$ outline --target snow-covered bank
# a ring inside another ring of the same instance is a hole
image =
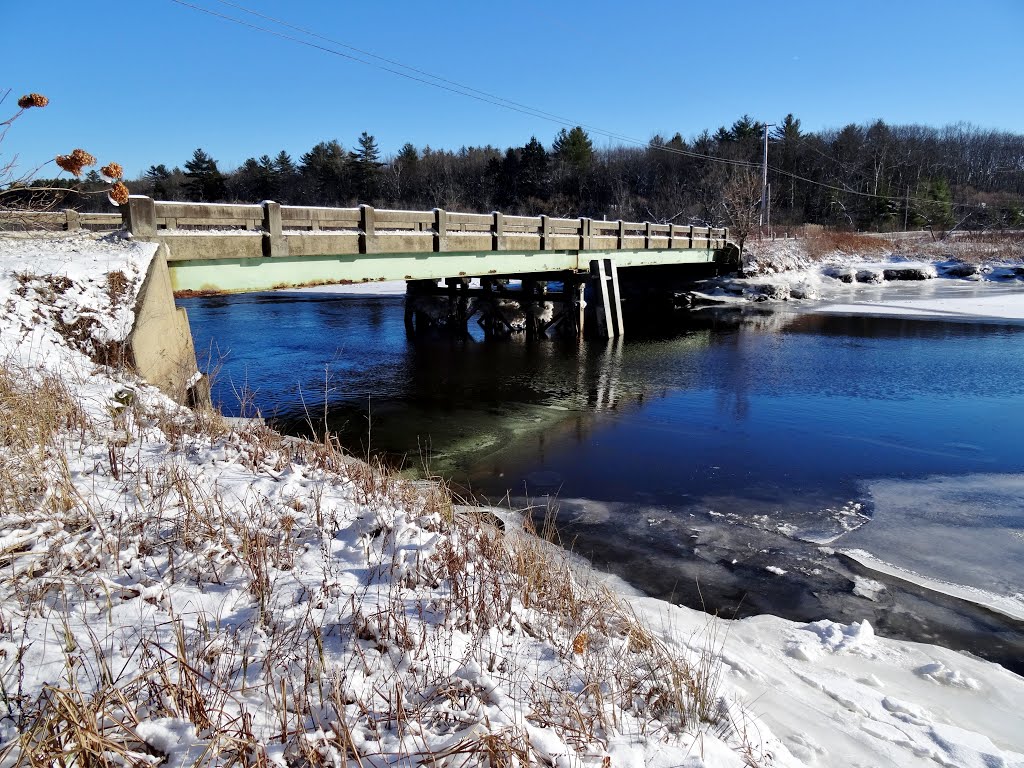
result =
[[[997,666],[940,648],[875,638],[866,622],[799,624],[769,617],[730,623],[661,602],[606,591],[607,583],[531,535],[504,536],[481,520],[456,514],[446,494],[432,486],[407,483],[341,457],[335,448],[285,440],[256,424],[228,430],[211,417],[183,412],[129,373],[102,365],[91,335],[113,343],[130,328],[129,299],[104,305],[109,274],[120,271],[132,281],[113,296],[131,296],[146,262],[146,246],[78,237],[40,241],[0,239],[0,333],[6,362],[0,381],[0,512],[3,516],[0,582],[0,668],[5,706],[0,764],[51,764],[56,750],[100,744],[112,763],[326,765],[446,764],[638,765],[1024,765],[1024,681]],[[73,334],[80,317],[95,317],[84,339]]]
[[[744,277],[712,280],[689,297],[691,306],[742,305],[751,302],[796,300],[806,311],[851,315],[884,315],[944,320],[977,319],[1018,321],[1024,319],[1024,265],[1019,261],[985,261],[986,249],[979,245],[973,259],[968,260],[969,246],[959,242],[947,245],[921,241],[899,241],[899,251],[883,240],[854,236],[862,250],[851,248],[812,255],[812,248],[821,244],[812,239],[783,239],[749,243],[744,259]],[[948,289],[955,295],[943,294]]]
[[[856,315],[910,317],[924,319],[937,319],[950,321],[979,319],[1000,320],[1024,320],[1024,287],[1020,290],[990,295],[954,296],[919,298],[885,297],[878,301],[867,301],[827,303],[813,310],[820,313]]]

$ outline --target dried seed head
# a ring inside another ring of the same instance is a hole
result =
[[[111,162],[100,169],[101,174],[112,181],[116,181],[122,179],[124,174],[122,166],[115,162]]]
[[[36,93],[32,93],[22,96],[18,101],[18,106],[24,109],[35,107],[39,107],[39,108],[47,106],[49,99],[43,95]]]
[[[119,181],[114,184],[109,193],[108,197],[112,203],[119,206],[127,203],[129,198],[129,189],[123,182]]]
[[[80,148],[75,148],[70,155],[59,155],[54,159],[59,167],[75,176],[79,176],[85,166],[92,165],[96,163],[95,157]]]

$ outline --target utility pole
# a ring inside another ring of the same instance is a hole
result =
[[[763,164],[762,193],[759,217],[759,228],[764,226],[768,194],[767,172],[768,144],[768,128],[776,125],[772,124],[764,123],[763,154]]]

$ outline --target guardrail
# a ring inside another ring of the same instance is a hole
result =
[[[336,208],[281,205],[270,200],[257,204],[211,204],[155,201],[145,196],[131,196],[127,205],[122,207],[126,228],[141,239],[159,239],[201,234],[239,235],[262,234],[264,256],[301,256],[324,252],[350,254],[491,251],[614,250],[723,249],[728,242],[728,229],[645,222],[601,221],[588,218],[561,218],[546,216],[517,216],[496,212],[484,214],[450,212],[442,209],[419,211],[379,209],[364,204],[356,208]]]
[[[81,229],[97,231],[112,231],[121,229],[123,225],[122,213],[85,213],[72,210],[61,211],[0,211],[0,231],[23,230],[54,230],[75,231]]]

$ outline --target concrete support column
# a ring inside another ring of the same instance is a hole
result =
[[[625,231],[625,223],[622,219],[618,220],[617,241],[617,249],[622,251],[624,247]]]
[[[263,210],[263,255],[269,257],[277,257],[289,255],[287,243],[284,238],[280,203],[266,200],[261,203]]]
[[[81,229],[80,217],[77,211],[71,209],[67,209],[64,211],[65,217],[65,225],[64,229],[67,231],[76,231]]]
[[[157,233],[155,210],[155,203],[150,197],[138,195],[130,195],[127,205],[121,206],[123,216],[125,220],[125,228],[136,238],[143,240],[155,238]]]
[[[540,250],[544,251],[550,249],[551,239],[551,230],[550,217],[546,215],[541,215],[540,242]]]
[[[645,225],[644,246],[645,250],[651,248],[652,224],[649,220]]]

